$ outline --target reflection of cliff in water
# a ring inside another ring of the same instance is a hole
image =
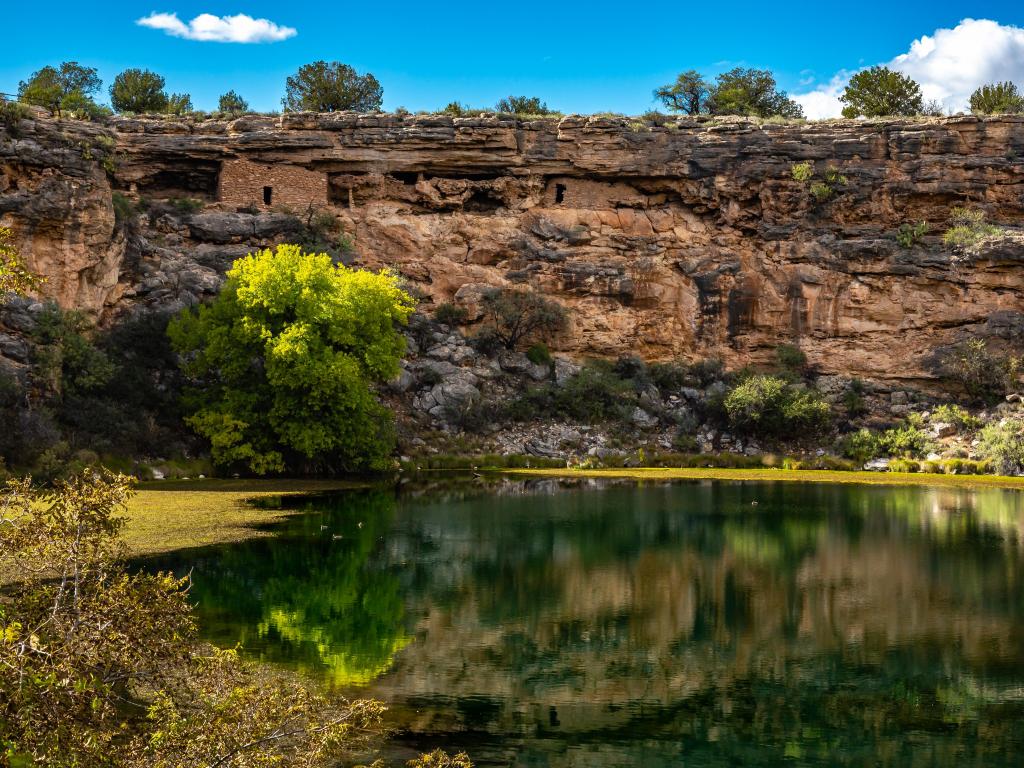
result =
[[[653,762],[704,752],[757,762],[743,750],[822,758],[837,749],[874,756],[883,748],[901,753],[907,728],[933,734],[936,756],[974,755],[1022,737],[1024,637],[1020,527],[1024,512],[1017,494],[984,490],[709,484],[487,498],[486,503],[448,502],[402,510],[387,558],[412,566],[402,574],[410,615],[420,617],[414,641],[368,692],[393,702],[410,733],[474,734],[482,757],[514,735],[523,748],[540,740],[570,763],[586,743],[611,759],[622,749],[635,761],[638,748]]]
[[[352,693],[380,697],[391,703],[397,755],[439,745],[468,749],[478,764],[555,765],[768,765],[783,762],[854,765],[1018,765],[1024,739],[1024,504],[1017,492],[772,483],[697,483],[648,486],[468,481],[449,491],[413,482],[399,493],[361,492],[307,501],[311,513],[280,525],[280,536],[204,550],[191,557],[203,631],[221,645],[241,643],[251,655],[303,668]]]

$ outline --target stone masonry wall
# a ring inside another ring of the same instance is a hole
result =
[[[251,206],[260,209],[270,209],[283,206],[298,210],[306,209],[309,205],[322,206],[327,204],[327,177],[325,173],[309,170],[295,165],[258,163],[243,159],[230,159],[223,163],[219,177],[217,199],[225,205],[243,207]],[[269,198],[265,193],[269,189]]]

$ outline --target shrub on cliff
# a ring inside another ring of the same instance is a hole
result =
[[[514,96],[509,96],[498,101],[495,108],[497,112],[521,115],[547,115],[556,114],[555,110],[549,109],[545,103],[538,97]]]
[[[282,100],[282,106],[287,111],[333,112],[350,110],[360,112],[378,111],[381,107],[383,88],[371,73],[361,75],[352,67],[344,63],[319,60],[302,66],[295,74],[287,78],[285,95]]]
[[[793,385],[781,377],[766,375],[756,375],[743,380],[732,388],[725,397],[724,406],[731,427],[737,432],[768,437],[803,437],[820,433],[828,424],[831,416],[829,406],[816,391]]]
[[[128,112],[140,114],[165,112],[170,100],[164,89],[165,81],[163,77],[151,71],[134,68],[130,68],[117,75],[110,89],[111,103],[114,110],[120,113]]]
[[[1018,416],[990,425],[981,430],[979,450],[982,456],[991,461],[995,473],[1002,475],[1018,475],[1024,473],[1024,419]]]
[[[924,106],[919,85],[912,79],[901,73],[882,66],[875,66],[857,73],[851,79],[840,98],[845,105],[842,111],[843,116],[849,118],[861,116],[870,117],[893,116],[911,116],[921,114]]]
[[[1024,98],[1014,83],[1008,81],[984,85],[975,90],[970,97],[970,107],[972,112],[976,114],[1016,114],[1024,112]]]
[[[223,113],[234,115],[243,114],[249,110],[249,104],[238,94],[233,89],[219,97],[218,106],[218,110]]]
[[[982,242],[987,238],[997,235],[1001,232],[1000,228],[987,222],[984,211],[963,207],[955,207],[951,209],[949,221],[951,226],[943,235],[943,243],[954,248],[970,248]]]
[[[103,110],[95,102],[92,97],[102,86],[95,68],[81,66],[76,62],[64,62],[59,67],[47,66],[35,72],[25,81],[19,82],[18,95],[21,101],[48,109],[54,115],[58,116],[67,112],[78,113],[89,118],[98,114]]]
[[[566,312],[560,304],[532,290],[512,289],[490,289],[483,294],[481,303],[486,327],[484,333],[509,350],[515,349],[522,342],[546,339],[564,330],[568,323]]]
[[[1013,356],[997,354],[990,351],[984,339],[972,339],[947,349],[940,357],[939,364],[940,373],[949,385],[961,390],[976,402],[991,404],[1000,400],[1014,384],[1021,369],[1021,360]]]
[[[376,399],[370,385],[395,377],[405,344],[395,325],[406,323],[414,305],[392,274],[353,270],[334,264],[328,255],[304,253],[298,245],[284,245],[236,260],[215,302],[196,311],[185,311],[167,329],[193,387],[186,398],[192,412],[187,422],[210,442],[215,463],[243,467],[259,475],[286,469],[344,471],[385,468],[393,443],[391,416]]]

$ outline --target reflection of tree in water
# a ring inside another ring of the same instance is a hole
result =
[[[385,491],[370,491],[320,498],[308,505],[310,513],[287,520],[277,536],[213,548],[209,557],[202,557],[194,565],[192,594],[198,604],[199,620],[205,634],[220,645],[239,644],[269,661],[282,662],[319,673],[338,686],[366,683],[390,667],[394,654],[408,642],[403,626],[404,610],[397,577],[387,570],[372,567],[368,561],[390,525],[394,510],[393,496]]]
[[[1024,747],[1024,610],[1020,498],[1014,494],[899,488],[716,484],[711,486],[612,490],[418,507],[407,521],[408,600],[415,614],[430,617],[394,674],[378,680],[370,692],[410,702],[421,738],[469,747],[481,762],[515,751],[523,765],[765,765],[782,763],[858,765],[1013,765]]]

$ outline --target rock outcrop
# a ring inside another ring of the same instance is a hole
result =
[[[504,118],[345,114],[241,118],[230,122],[115,118],[100,126],[36,118],[0,132],[0,223],[11,226],[27,262],[47,277],[46,295],[97,314],[105,322],[136,308],[182,306],[212,295],[230,262],[252,248],[301,237],[317,214],[332,214],[355,246],[345,259],[369,268],[394,267],[422,293],[426,308],[448,300],[465,304],[471,315],[485,286],[528,286],[554,297],[570,309],[571,329],[551,346],[574,357],[635,353],[651,359],[717,357],[734,366],[768,359],[778,343],[797,343],[824,374],[926,383],[933,350],[972,335],[1012,341],[1024,325],[1024,239],[1013,228],[1024,211],[1024,117],[774,124],[742,119],[670,119],[658,125],[624,119],[574,116],[525,122]],[[954,251],[941,243],[951,207],[975,206],[1007,231],[968,252]],[[908,248],[894,238],[900,224],[927,221],[930,232]],[[808,162],[814,177],[799,182],[791,169]],[[467,391],[438,393],[443,400],[473,396]]]

